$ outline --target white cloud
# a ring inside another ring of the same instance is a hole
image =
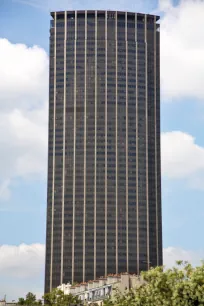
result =
[[[22,244],[18,246],[8,245],[4,245],[0,246],[0,275],[2,276],[3,274],[7,276],[14,277],[17,279],[28,279],[33,278],[37,276],[41,273],[42,268],[44,268],[44,263],[45,249],[44,245],[40,244],[32,244],[30,245]]]
[[[42,296],[43,292],[44,267],[45,257],[45,246],[41,244],[32,244],[30,245],[22,244],[17,246],[11,245],[4,245],[0,246],[0,300],[6,293],[8,300],[18,299],[19,297],[24,296],[30,291],[37,295],[38,299]]]
[[[204,74],[204,63],[203,59],[204,49],[204,17],[204,1],[200,0],[181,0],[177,6],[173,6],[169,0],[160,0],[160,10],[164,10],[164,15],[161,21],[161,87],[163,96],[165,99],[169,99],[187,97],[194,97],[200,99],[204,99],[204,88],[203,84]]]
[[[0,68],[1,66],[0,75],[0,89],[1,93],[0,102],[0,106],[1,110],[6,110],[16,108],[21,108],[29,110],[41,105],[42,101],[47,100],[48,82],[48,57],[44,49],[37,46],[30,48],[23,44],[13,44],[6,39],[0,39]]]
[[[12,0],[15,2],[31,6],[35,8],[37,8],[42,9],[47,11],[48,10],[65,10],[72,9],[72,1],[70,0],[69,1],[65,0],[28,0]]]
[[[169,10],[170,8],[171,10],[172,5],[172,1],[170,0],[159,0],[158,2],[159,6],[159,10],[162,12],[165,12]]]
[[[4,179],[6,180],[3,180],[1,185],[0,186],[0,200],[8,200],[10,196],[10,189],[9,191],[10,184],[10,180],[8,179]]]
[[[42,9],[47,11],[62,10],[66,10],[77,9],[81,10],[85,9],[100,10],[100,9],[107,10],[107,8],[110,10],[123,10],[146,12],[150,11],[153,7],[155,3],[151,0],[146,0],[144,1],[140,0],[136,1],[128,0],[111,0],[113,1],[105,0],[96,0],[98,1],[88,0],[85,1],[81,0],[70,0],[72,1],[63,0],[12,0],[16,2],[23,4]]]
[[[13,178],[18,177],[24,178],[45,175],[47,163],[47,128],[48,72],[48,56],[42,48],[35,46],[30,48],[22,44],[13,44],[5,39],[0,39],[0,139],[0,166],[1,170],[0,177],[0,199],[8,199],[10,193],[9,188]],[[202,17],[204,6],[204,1],[183,0],[175,8],[169,0],[160,0],[160,7],[165,13],[161,21],[161,66],[162,86],[165,97],[170,98],[186,96],[204,97],[203,81],[204,77],[204,63],[203,59],[204,47],[204,34],[202,30],[204,21]],[[163,175],[172,178],[182,178],[196,174],[204,169],[204,149],[195,144],[194,138],[190,135],[176,131],[162,134],[162,165]],[[117,3],[121,9],[126,5],[132,9],[135,4],[131,1],[126,2],[122,0]],[[37,5],[42,1],[32,0],[30,4]],[[99,1],[96,5],[100,7],[107,2]],[[192,14],[196,16],[196,20],[191,18]],[[49,4],[54,5],[58,3],[54,1]],[[58,5],[65,5],[63,0]],[[45,0],[44,5],[49,3]]]
[[[204,13],[204,0],[181,0],[177,5],[173,5],[171,0],[160,0],[158,9],[163,15],[161,22],[161,72],[162,94],[165,99],[181,98],[186,97],[194,97],[202,100],[204,96],[204,89],[202,80],[204,79],[204,63],[203,59],[204,47],[204,21],[203,17]],[[71,1],[63,0],[15,0],[15,1],[47,10],[83,9],[112,9],[149,12],[153,7],[153,2],[149,0],[143,1],[121,0],[117,1],[99,0],[96,3],[91,0],[84,1],[78,0]],[[196,21],[191,17],[196,15]]]
[[[164,265],[168,268],[175,266],[176,261],[180,260],[187,261],[192,264],[192,265],[197,266],[201,264],[201,261],[204,257],[204,253],[201,251],[197,251],[197,252],[180,248],[170,247],[168,247],[163,249],[163,259]]]
[[[204,148],[199,146],[195,143],[195,139],[190,135],[186,133],[179,131],[174,131],[170,132],[162,133],[161,140],[161,151],[162,169],[162,173],[164,177],[175,178],[184,178],[193,179],[197,176],[201,175],[204,171]]]
[[[8,300],[17,299],[22,296],[24,296],[30,291],[37,295],[38,299],[42,296],[43,292],[43,288],[45,255],[45,246],[42,244],[33,244],[29,245],[25,244],[22,244],[17,246],[11,245],[4,245],[0,246],[0,298],[7,294]],[[169,268],[175,266],[175,262],[178,260],[188,261],[194,265],[200,265],[200,260],[204,257],[204,253],[201,251],[197,251],[187,250],[180,248],[172,247],[168,247],[163,249],[163,253],[164,265]]]
[[[0,166],[1,170],[0,177],[0,185],[4,187],[0,187],[0,193],[1,199],[4,190],[4,199],[9,197],[8,183],[5,190],[5,177],[10,181],[16,177],[20,177],[24,178],[36,176],[44,176],[46,172],[47,161],[47,119],[48,97],[48,56],[44,50],[37,46],[30,48],[22,44],[13,44],[6,39],[0,39],[0,98]]]

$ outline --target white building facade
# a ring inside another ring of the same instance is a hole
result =
[[[57,288],[61,290],[66,294],[70,294],[80,297],[81,301],[85,303],[90,304],[94,302],[101,306],[104,300],[111,296],[113,296],[116,289],[122,293],[132,288],[136,288],[141,285],[142,281],[137,275],[131,275],[126,273],[119,275],[110,275],[106,278],[100,278],[96,280],[85,283],[78,284],[73,286],[69,283],[67,284],[63,284],[57,287]]]

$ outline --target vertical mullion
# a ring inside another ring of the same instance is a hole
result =
[[[147,268],[149,269],[150,262],[149,251],[149,189],[148,191],[149,184],[148,180],[149,178],[148,159],[148,62],[147,53],[148,49],[147,40],[147,15],[145,14],[145,58],[145,101],[146,99],[145,105],[146,113],[145,117],[146,123],[146,209],[147,217],[146,215],[147,229]]]
[[[115,101],[116,105],[116,134],[115,138],[116,152],[116,275],[118,272],[118,50],[117,31],[117,12],[116,10],[115,27],[115,35],[116,53],[116,103]]]
[[[83,283],[85,280],[85,241],[86,243],[85,235],[86,217],[86,118],[86,109],[87,105],[86,100],[87,96],[86,81],[87,77],[86,73],[87,61],[87,11],[85,11],[85,46],[84,65],[84,200],[83,223]]]
[[[56,116],[56,18],[57,20],[56,11],[54,14],[54,105],[53,124],[53,163],[52,168],[53,166],[52,185],[52,219],[51,238],[51,251],[50,270],[50,292],[52,289],[53,269],[53,233],[54,227],[54,202],[55,178],[55,136]]]
[[[127,11],[125,14],[125,35],[126,53],[126,255],[127,273],[129,270],[129,248],[128,225],[128,49],[127,30]]]
[[[74,132],[73,130],[74,134],[73,155],[73,223],[72,242],[72,284],[74,281],[74,267],[75,261],[74,263],[75,247],[75,187],[76,181],[75,177],[76,175],[75,171],[76,163],[76,51],[77,31],[77,11],[75,11],[75,31],[74,50]]]
[[[154,16],[154,110],[155,130],[155,188],[156,208],[156,249],[157,255],[156,253],[157,267],[159,264],[159,255],[158,236],[158,189],[157,191],[158,186],[157,167],[157,64],[156,55],[157,57],[156,49],[157,45],[156,34],[156,16]]]
[[[105,275],[107,275],[107,10],[105,13]]]
[[[97,209],[96,205],[97,205],[96,199],[96,195],[97,189],[96,191],[97,185],[96,186],[97,172],[97,130],[97,11],[95,11],[95,156],[94,175],[94,279],[96,279],[96,209]]]
[[[137,273],[139,276],[140,268],[140,257],[139,238],[139,205],[138,186],[138,51],[137,32],[137,14],[135,14],[135,35],[136,53],[136,203],[137,221],[136,219],[137,225],[137,267]]]
[[[63,120],[63,175],[62,194],[62,225],[61,244],[61,277],[60,281],[62,285],[63,282],[63,268],[64,262],[63,264],[64,250],[64,206],[65,186],[65,154],[66,126],[66,50],[67,30],[67,13],[65,10],[64,27],[64,101]]]

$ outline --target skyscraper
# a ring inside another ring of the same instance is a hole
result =
[[[45,290],[46,292],[62,283],[87,280],[112,273],[128,272],[137,273],[150,267],[162,264],[161,185],[160,156],[160,38],[158,16],[112,11],[67,11],[51,13],[50,48],[49,133],[48,186]]]

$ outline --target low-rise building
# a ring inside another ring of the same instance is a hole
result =
[[[9,302],[11,303],[4,301],[6,300],[0,300],[0,306],[17,306],[17,303],[15,302]]]
[[[143,282],[137,275],[133,275],[126,273],[123,274],[119,274],[115,275],[111,274],[106,277],[102,277],[96,280],[92,280],[85,283],[73,285],[69,283],[58,286],[58,289],[62,290],[66,294],[71,294],[79,297],[82,301],[84,303],[90,304],[94,302],[101,306],[103,304],[103,300],[109,297],[114,295],[117,290],[123,293],[127,290],[127,291],[132,288],[138,288]]]

